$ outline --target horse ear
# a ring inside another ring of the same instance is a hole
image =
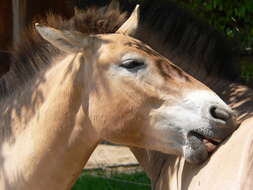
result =
[[[107,10],[120,10],[120,5],[118,0],[111,0],[110,4],[108,6]]]
[[[65,52],[69,52],[69,53],[81,51],[81,50],[86,49],[93,43],[96,38],[92,37],[89,36],[79,32],[73,31],[65,31],[59,30],[54,28],[41,25],[37,23],[36,22],[35,27],[36,29],[43,39],[44,39],[59,49]]]
[[[140,13],[139,9],[139,5],[137,4],[134,10],[131,15],[128,19],[116,32],[117,33],[125,34],[130,36],[134,36],[134,35],[136,32],[138,27],[140,14],[139,11]]]

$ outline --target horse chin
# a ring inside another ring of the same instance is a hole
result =
[[[187,143],[184,147],[183,150],[183,155],[187,162],[191,163],[192,164],[200,164],[207,160],[208,158],[209,153],[207,148],[205,144],[202,141],[202,140],[194,136],[190,136]]]

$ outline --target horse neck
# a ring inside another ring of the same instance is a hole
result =
[[[84,78],[84,66],[78,62],[80,55],[71,55],[47,71],[40,83],[30,88],[22,97],[29,97],[40,96],[39,100],[31,99],[29,105],[15,105],[19,108],[10,108],[4,118],[12,118],[10,124],[12,128],[12,138],[10,137],[1,144],[0,155],[0,186],[4,189],[70,189],[74,182],[81,172],[90,155],[96,146],[99,140],[89,121],[85,108],[81,105],[84,101],[85,95],[82,79]],[[16,123],[19,127],[24,128],[19,134],[15,133]],[[28,109],[34,110],[34,114],[26,114]],[[34,91],[33,95],[27,94]],[[18,101],[22,101],[21,97]]]

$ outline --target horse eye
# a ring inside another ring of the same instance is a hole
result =
[[[143,68],[145,65],[144,61],[140,60],[126,60],[122,62],[119,66],[129,70],[135,70]]]

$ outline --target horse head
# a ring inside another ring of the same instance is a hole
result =
[[[235,116],[232,110],[212,91],[202,83],[192,77],[147,45],[132,37],[137,29],[139,16],[139,8],[138,5],[128,20],[120,27],[116,33],[110,34],[89,35],[74,31],[61,30],[38,24],[36,24],[36,29],[44,39],[67,54],[73,54],[78,53],[82,55],[78,61],[85,65],[86,75],[81,81],[87,91],[87,99],[83,99],[83,109],[86,109],[92,126],[101,138],[116,143],[164,152],[169,154],[182,155],[191,163],[198,163],[207,159],[209,153],[214,151],[217,144],[228,136],[236,129]]]

